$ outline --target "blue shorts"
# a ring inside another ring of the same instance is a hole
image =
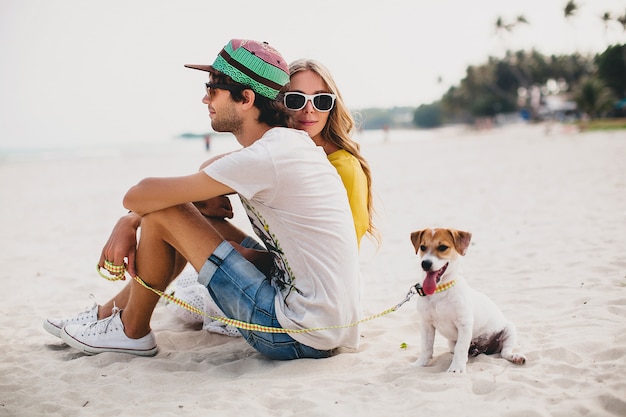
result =
[[[199,272],[198,281],[203,285],[207,286],[210,295],[227,317],[246,322],[268,327],[282,328],[275,315],[275,303],[276,291],[268,278],[238,252],[225,240],[216,249],[206,262]],[[330,357],[333,351],[320,350],[304,345],[296,341],[287,333],[271,333],[239,329],[239,331],[250,345],[259,352],[272,359],[279,360],[287,360],[303,358],[312,358],[316,359]],[[247,238],[242,242],[242,246],[258,249],[264,249],[253,238]]]

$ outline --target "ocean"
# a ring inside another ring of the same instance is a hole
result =
[[[9,146],[0,144],[0,164],[17,162],[53,160],[61,160],[103,158],[114,158],[118,156],[132,157],[134,155],[159,155],[170,156],[175,155],[206,154],[207,159],[212,156],[237,149],[240,147],[233,135],[228,133],[216,133],[211,133],[210,150],[206,149],[204,139],[198,135],[188,138],[178,137],[154,137],[147,141],[145,137],[126,140],[125,142],[106,142],[102,140],[92,140],[88,142],[76,143],[59,139],[52,143],[39,143],[32,141],[21,146],[13,144]],[[366,152],[371,145],[388,143],[400,143],[405,141],[428,140],[459,134],[459,127],[429,130],[362,130],[355,133],[352,138],[362,145],[362,151]]]

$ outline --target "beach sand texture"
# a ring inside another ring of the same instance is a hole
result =
[[[43,318],[75,314],[91,304],[90,293],[103,303],[125,284],[108,282],[97,275],[95,266],[112,225],[124,212],[120,200],[126,189],[143,177],[187,174],[208,157],[201,146],[181,145],[180,152],[112,152],[69,159],[0,162],[0,218],[2,305],[0,327],[0,416],[188,416],[206,414],[221,416],[565,416],[626,416],[626,132],[576,133],[557,125],[548,136],[542,126],[512,126],[479,132],[455,128],[432,131],[414,140],[390,138],[362,145],[372,167],[382,245],[377,251],[365,240],[362,248],[363,316],[374,315],[400,302],[417,279],[419,266],[408,234],[424,227],[451,227],[472,232],[472,243],[463,261],[463,271],[471,286],[489,295],[518,329],[519,350],[527,354],[527,365],[516,366],[494,355],[470,358],[467,375],[446,374],[451,358],[446,341],[438,334],[432,366],[420,369],[412,365],[417,356],[419,319],[413,300],[392,313],[361,325],[362,343],[357,353],[344,353],[325,360],[271,361],[254,352],[243,340],[197,330],[179,321],[161,302],[152,319],[160,351],[153,359],[111,353],[83,356],[43,330]]]

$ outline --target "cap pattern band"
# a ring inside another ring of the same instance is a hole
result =
[[[245,41],[231,40],[224,48],[217,57],[212,66],[216,70],[229,76],[236,82],[250,87],[257,93],[272,100],[276,98],[280,90],[289,80],[288,68],[279,53],[267,44],[262,44],[252,41]],[[249,44],[250,48],[263,49],[257,53],[245,48]],[[276,60],[276,64],[266,61],[266,59]],[[232,47],[234,42],[239,43],[236,49]],[[265,59],[258,55],[264,55]]]

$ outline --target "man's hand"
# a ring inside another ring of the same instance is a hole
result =
[[[269,251],[265,250],[260,250],[249,248],[244,247],[237,243],[233,241],[228,241],[234,248],[237,251],[245,258],[250,262],[254,264],[257,269],[261,272],[269,279],[274,268],[274,259],[272,255]]]
[[[105,260],[116,266],[126,265],[127,270],[132,277],[136,276],[135,265],[135,259],[137,247],[137,231],[141,222],[141,217],[134,213],[131,213],[119,219],[112,231],[110,236],[103,249],[98,264],[101,268],[105,268]]]
[[[226,218],[230,219],[234,216],[232,206],[230,200],[227,196],[219,196],[207,200],[198,202],[194,202],[195,207],[196,206],[203,216],[210,218],[226,219]]]

